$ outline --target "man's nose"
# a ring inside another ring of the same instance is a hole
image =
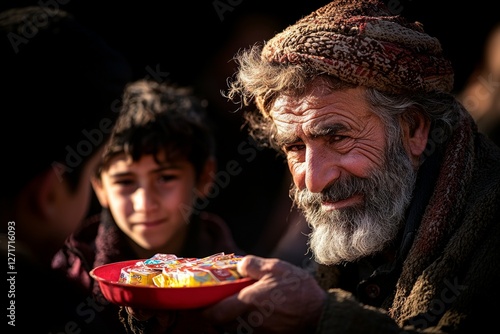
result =
[[[328,151],[328,150],[316,148],[309,148],[306,153],[305,168],[305,185],[310,192],[315,193],[319,193],[334,182],[340,177],[340,169],[338,165],[339,159],[338,153]]]

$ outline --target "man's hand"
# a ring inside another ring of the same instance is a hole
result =
[[[259,257],[248,255],[238,263],[238,270],[241,275],[250,277],[258,280],[253,284],[244,288],[239,293],[225,299],[212,306],[208,307],[203,313],[206,318],[216,324],[223,325],[228,329],[244,333],[250,332],[255,333],[290,333],[307,332],[316,327],[317,323],[320,318],[327,294],[317,283],[313,277],[306,271],[289,263],[276,259],[266,259]]]

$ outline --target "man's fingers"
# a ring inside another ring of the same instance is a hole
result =
[[[252,255],[246,255],[242,260],[238,262],[237,266],[237,270],[240,274],[241,275],[245,277],[250,277],[255,279],[259,279],[260,278],[257,271],[256,273],[255,270],[257,266],[258,268],[258,258]]]
[[[210,321],[214,323],[224,323],[233,320],[245,312],[248,306],[242,302],[239,298],[239,293],[225,299],[210,307],[203,311],[203,316]]]
[[[265,276],[270,273],[274,275],[282,272],[287,269],[290,265],[277,259],[264,258],[252,255],[246,255],[237,265],[237,269],[240,275],[247,277],[247,276],[257,280],[259,280]]]

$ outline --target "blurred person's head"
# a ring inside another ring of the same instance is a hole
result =
[[[500,142],[500,111],[500,23],[497,23],[488,34],[483,50],[482,58],[478,63],[475,69],[471,74],[464,88],[459,92],[458,97],[467,109],[476,122],[480,131],[486,134],[493,139],[499,144]]]
[[[210,124],[207,118],[204,102],[193,95],[190,88],[152,81],[140,80],[129,85],[126,89],[123,100],[123,107],[92,182],[97,196],[102,206],[109,209],[117,226],[127,235],[133,248],[145,258],[158,253],[178,253],[184,244],[192,214],[204,209],[206,198],[210,192],[216,167],[215,156],[215,144]]]
[[[70,14],[60,9],[51,9],[40,6],[13,8],[0,13],[1,54],[0,71],[3,82],[1,93],[4,109],[4,120],[1,124],[1,138],[4,170],[7,176],[0,190],[2,220],[14,221],[16,225],[16,240],[29,246],[32,252],[48,257],[52,248],[57,248],[67,235],[71,232],[86,213],[90,199],[89,177],[97,161],[98,154],[106,140],[116,117],[124,86],[131,78],[131,70],[125,59],[108,45],[97,35],[77,22]]]

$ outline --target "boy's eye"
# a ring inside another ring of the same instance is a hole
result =
[[[116,179],[114,183],[120,185],[125,186],[132,185],[134,181],[131,179],[118,179],[117,181]]]
[[[167,175],[162,175],[160,176],[160,180],[163,182],[167,182],[177,179],[177,176],[175,175],[169,174]]]

